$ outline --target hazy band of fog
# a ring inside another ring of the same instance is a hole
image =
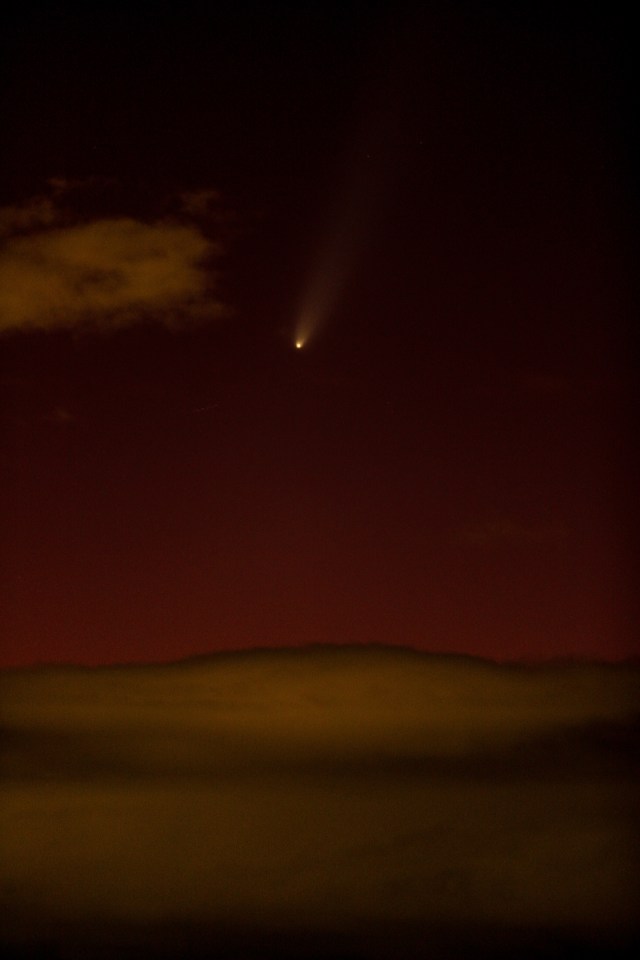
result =
[[[164,666],[87,669],[71,667],[6,671],[1,678],[4,750],[1,816],[3,897],[11,937],[38,918],[261,923],[320,926],[390,920],[517,923],[603,930],[631,929],[635,913],[634,810],[636,776],[632,757],[639,670],[630,666],[569,665],[528,668],[378,649],[333,648],[221,656]]]

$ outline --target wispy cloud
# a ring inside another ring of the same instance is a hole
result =
[[[568,532],[565,526],[552,522],[524,522],[510,517],[498,516],[469,523],[458,528],[456,532],[459,539],[465,542],[483,546],[503,544],[543,545],[558,542],[566,538]]]
[[[0,331],[94,327],[105,331],[145,321],[171,326],[218,317],[223,309],[216,287],[212,264],[221,252],[221,243],[210,237],[197,217],[216,194],[207,190],[182,206],[181,216],[146,220],[126,215],[80,218],[68,207],[69,198],[65,183],[54,181],[48,194],[32,198],[24,203],[0,209]]]
[[[180,194],[179,200],[182,211],[186,214],[195,217],[210,217],[219,215],[221,200],[221,196],[220,192],[212,189],[203,189],[195,191],[186,191]]]

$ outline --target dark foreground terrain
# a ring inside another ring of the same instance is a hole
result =
[[[210,928],[202,924],[187,926],[159,924],[137,927],[110,925],[63,927],[41,930],[34,941],[13,941],[4,955],[10,960],[65,960],[69,958],[140,960],[151,958],[162,960],[220,958],[227,960],[383,960],[430,958],[437,960],[465,960],[491,958],[498,960],[562,960],[576,958],[583,960],[630,960],[637,956],[638,938],[628,936],[601,936],[598,931],[569,932],[564,929],[469,927],[462,929],[425,924],[376,926],[355,930],[310,929],[297,931],[253,928],[249,925],[231,928]]]
[[[218,656],[166,666],[5,671],[0,680],[3,721],[3,774],[1,818],[2,941],[9,958],[222,958],[226,960],[443,958],[632,957],[638,936],[637,722],[639,668],[628,665],[498,666],[466,658],[447,658],[381,648],[321,648]]]

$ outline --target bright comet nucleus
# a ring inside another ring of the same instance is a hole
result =
[[[299,340],[296,340],[295,342],[295,346],[297,350],[302,349],[303,345],[303,341]]]

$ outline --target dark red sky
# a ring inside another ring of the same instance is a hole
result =
[[[7,35],[5,95],[9,134],[2,158],[5,299],[2,336],[3,664],[72,660],[87,663],[168,659],[220,649],[315,642],[402,644],[502,658],[581,656],[618,659],[636,653],[631,593],[630,374],[630,264],[625,25],[587,7],[579,23],[555,5],[503,4],[473,15],[463,5],[439,4],[425,13],[404,5],[346,3],[275,10],[270,5],[218,4],[199,10],[156,5],[79,13],[61,5],[26,6]],[[333,290],[321,327],[301,352],[292,348],[298,311],[317,284]],[[149,264],[160,238],[166,245],[166,269],[146,281],[144,310],[133,307],[130,266],[143,243]],[[227,314],[193,321],[201,306],[223,302]],[[184,283],[177,300],[166,285],[175,275]],[[187,263],[185,242],[207,247]],[[205,210],[202,191],[214,189],[219,198]]]

